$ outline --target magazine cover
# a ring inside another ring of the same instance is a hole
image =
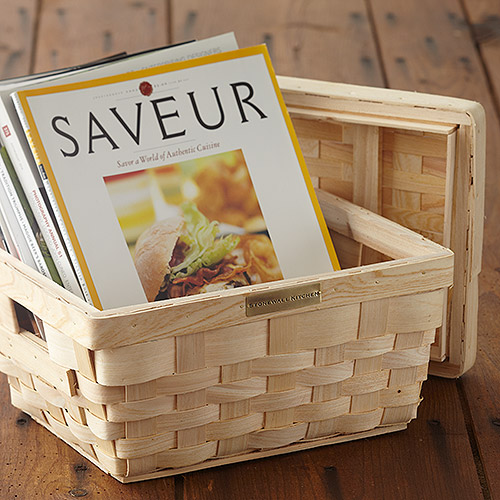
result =
[[[338,262],[277,84],[265,46],[258,46],[86,82],[22,91],[17,94],[29,124],[32,139],[41,159],[96,306],[104,309],[230,288],[279,279],[318,274],[338,269]]]
[[[0,84],[0,135],[13,163],[15,169],[48,248],[55,262],[64,287],[93,304],[92,297],[64,223],[60,210],[31,139],[28,125],[19,107],[16,99],[11,99],[10,95],[14,89],[37,88],[49,85],[78,82],[166,64],[238,48],[233,32],[200,41],[185,43],[126,56],[115,61],[106,59],[97,63],[63,70],[58,74],[45,74],[34,80],[29,77],[29,86],[18,81],[11,81]]]

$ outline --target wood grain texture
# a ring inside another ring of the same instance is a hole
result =
[[[477,445],[481,458],[492,499],[500,499],[500,480],[498,472],[498,468],[500,461],[500,395],[497,389],[500,382],[500,351],[498,339],[498,319],[500,312],[500,297],[498,291],[482,291],[479,302],[480,311],[479,324],[480,331],[478,353],[478,359],[473,369],[463,376],[462,381],[469,412],[469,424],[477,440]]]
[[[99,59],[122,51],[135,52],[165,45],[168,41],[167,3],[162,0],[123,1],[119,0],[91,0],[83,2],[69,2],[65,0],[41,0],[39,19],[38,34],[34,57],[35,62],[34,71],[42,71],[70,66]]]
[[[357,126],[354,133],[353,144],[353,202],[375,213],[381,213],[380,154],[380,134],[379,127]]]
[[[484,123],[480,106],[468,100],[468,111],[464,107],[466,101],[447,99],[449,106],[436,102],[433,96],[391,90],[391,97],[382,90],[292,79],[283,77],[281,80],[286,102],[303,109],[311,106],[313,112],[311,120],[317,129],[329,119],[359,123],[353,116],[365,116],[367,104],[375,111],[376,106],[384,103],[384,113],[388,114],[387,103],[398,103],[400,117],[410,109],[420,114],[420,120],[432,118],[428,111],[463,110],[463,115],[451,127],[440,134],[429,132],[413,121],[413,130],[407,121],[401,130],[401,122],[392,129],[383,128],[381,177],[382,175],[382,214],[411,228],[439,243],[447,242],[456,252],[456,276],[461,285],[457,288],[452,300],[453,315],[448,327],[454,332],[454,355],[447,362],[454,370],[448,369],[448,376],[457,376],[470,367],[475,356],[476,312],[473,296],[477,293],[475,279],[480,267],[483,202],[482,196],[484,159],[480,154],[485,146],[478,132],[476,146],[466,144],[470,139],[469,134],[483,129]],[[325,155],[324,140],[319,139],[319,158],[306,157],[319,186],[342,196],[354,197],[363,185],[357,186],[360,177],[356,175],[360,158],[353,157],[354,164],[344,164]],[[447,343],[444,338],[446,328],[439,338],[439,348],[433,348],[433,358],[442,361]],[[477,122],[476,129],[464,126],[471,117]],[[462,126],[458,135],[460,147],[455,149],[456,126]],[[445,174],[455,168],[456,156],[459,160],[456,175]],[[299,131],[303,126],[305,114],[303,110]],[[350,193],[344,185],[353,181]],[[301,96],[296,91],[307,88]],[[360,124],[350,126],[356,131]],[[466,153],[471,148],[476,149],[470,154]],[[430,110],[432,101],[437,105]],[[466,345],[470,346],[469,350],[462,349]],[[408,106],[402,107],[401,102],[405,102]],[[340,144],[335,143],[335,152]],[[342,160],[349,161],[345,155]],[[363,257],[362,263],[368,263]]]
[[[2,79],[29,74],[32,68],[32,48],[35,35],[35,29],[37,17],[37,0],[21,0],[16,2],[2,2],[1,8],[0,25],[0,79]]]
[[[446,0],[433,9],[427,1],[418,5],[412,2],[403,4],[399,2],[372,0],[375,22],[389,82],[392,87],[456,96],[481,102],[488,118],[487,127],[487,158],[486,175],[489,180],[486,184],[486,203],[485,214],[492,227],[498,222],[499,212],[499,201],[496,195],[497,175],[495,160],[499,155],[499,144],[497,139],[500,133],[499,121],[480,58],[471,39],[469,28],[464,19],[460,2],[453,0]],[[485,252],[484,266],[495,269],[496,265]],[[500,239],[497,231],[488,236],[495,239],[497,245]],[[398,44],[390,43],[394,36],[402,41]],[[404,54],[413,55],[405,59]],[[490,280],[485,274],[485,279]]]
[[[372,0],[375,21],[390,86],[451,95],[481,101],[487,114],[487,147],[485,212],[486,220],[483,251],[483,268],[479,283],[479,308],[478,355],[475,365],[463,378],[464,398],[470,409],[470,430],[477,440],[476,447],[480,457],[479,466],[484,478],[483,486],[490,498],[500,498],[500,486],[498,471],[499,427],[493,423],[498,421],[499,402],[497,392],[491,389],[500,385],[498,366],[500,347],[498,340],[498,328],[492,324],[492,319],[500,314],[500,294],[498,284],[498,249],[500,245],[500,235],[497,229],[500,222],[500,198],[497,193],[500,180],[498,165],[500,128],[498,118],[498,87],[500,81],[498,71],[498,2],[487,0],[461,2],[450,0],[437,3],[423,2],[418,3]],[[397,45],[391,42],[395,36],[401,41]],[[473,42],[474,38],[479,45],[479,54]],[[472,22],[474,30],[471,32],[468,20]],[[496,89],[496,95],[492,96],[490,88]]]
[[[316,0],[312,2],[301,0],[282,1],[278,0],[272,2],[261,0],[235,3],[230,0],[226,0],[210,3],[198,0],[188,2],[172,0],[172,37],[175,42],[195,37],[201,38],[227,31],[234,31],[241,46],[249,46],[264,42],[268,45],[275,70],[281,74],[336,81],[383,86],[383,79],[377,56],[365,3],[360,0],[354,0],[348,3],[338,0]],[[328,64],[324,64],[324,57],[328,57]]]
[[[484,63],[487,74],[491,83],[498,110],[498,106],[500,102],[500,69],[498,63],[500,59],[500,5],[497,0],[465,0],[464,5],[465,9],[464,18],[454,17],[453,20],[459,25],[469,22],[472,28],[472,34],[478,47]]]

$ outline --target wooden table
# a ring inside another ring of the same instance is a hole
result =
[[[72,498],[131,499],[313,499],[500,499],[500,251],[500,124],[500,5],[493,0],[349,0],[254,0],[250,3],[236,0],[139,0],[135,1],[105,0],[0,0],[0,78],[80,63],[124,50],[132,52],[178,41],[234,30],[242,47],[266,41],[278,74],[290,75],[456,96],[480,101],[486,109],[488,124],[486,215],[483,267],[480,283],[479,351],[476,365],[459,380],[429,379],[424,385],[419,415],[406,431],[364,440],[131,485],[123,485],[106,475],[10,404],[5,376],[0,376],[0,499],[68,499]]]

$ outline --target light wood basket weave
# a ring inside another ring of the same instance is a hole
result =
[[[8,375],[12,403],[120,481],[129,482],[309,448],[403,429],[416,414],[422,381],[426,379],[431,345],[443,319],[443,300],[453,279],[453,252],[397,224],[321,190],[318,197],[344,267],[351,263],[361,244],[377,262],[326,274],[156,303],[100,312],[0,251],[0,370]],[[321,303],[250,317],[246,316],[245,299],[313,284],[321,288]],[[44,320],[47,343],[19,328],[15,302],[28,308]]]
[[[317,186],[407,227],[452,250],[455,255],[453,288],[443,302],[443,327],[439,329],[431,349],[430,373],[455,379],[472,367],[476,358],[478,311],[478,277],[481,269],[484,211],[486,119],[483,107],[477,102],[449,97],[288,77],[278,77],[279,83],[301,145],[313,182]],[[359,244],[351,253],[351,266],[361,265],[375,261],[366,248]]]

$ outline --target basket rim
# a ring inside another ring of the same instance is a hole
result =
[[[123,307],[101,311],[41,275],[5,252],[0,252],[0,267],[5,273],[3,292],[13,300],[29,308],[48,324],[57,329],[62,328],[65,334],[75,339],[82,345],[92,350],[129,345],[188,332],[188,325],[201,320],[203,313],[210,314],[210,307],[218,308],[225,313],[218,319],[207,320],[202,329],[208,330],[221,327],[220,321],[225,318],[228,327],[239,323],[245,313],[243,304],[247,296],[261,292],[268,292],[318,282],[323,289],[332,291],[348,279],[366,280],[373,284],[373,288],[360,293],[364,300],[371,300],[370,292],[374,294],[373,299],[394,295],[394,290],[377,288],[378,280],[384,277],[392,277],[404,271],[414,279],[409,292],[397,294],[402,295],[427,291],[450,286],[453,280],[453,252],[394,222],[331,194],[318,190],[318,196],[328,225],[362,243],[387,245],[387,234],[394,238],[390,249],[401,252],[395,260],[366,265],[317,275],[278,281],[207,294]],[[299,312],[325,308],[352,302],[351,298],[344,296],[344,301],[331,296],[319,305],[302,307]],[[285,311],[261,315],[244,321],[255,321],[267,319],[290,313]],[[143,330],[144,325],[155,316],[156,332]],[[157,325],[170,319],[170,324],[175,319],[179,326],[165,325],[159,334]],[[113,332],[131,329],[122,339]],[[364,227],[370,228],[370,235],[364,234]],[[405,243],[400,248],[395,246],[401,241]],[[191,322],[189,316],[196,309]],[[355,228],[357,223],[362,230]]]

